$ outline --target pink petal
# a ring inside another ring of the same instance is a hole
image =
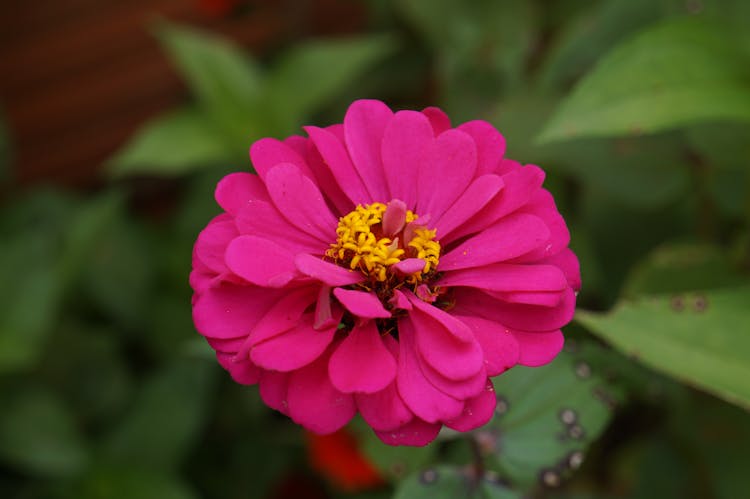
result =
[[[210,270],[218,274],[226,273],[229,269],[225,263],[224,256],[227,246],[238,234],[234,221],[229,216],[221,215],[212,220],[199,234],[195,245],[194,252],[195,256]]]
[[[444,235],[447,235],[470,219],[475,215],[500,192],[504,185],[503,181],[499,176],[493,175],[483,175],[480,177],[476,178],[456,201],[443,215],[434,225],[437,230],[438,239],[442,239]]]
[[[371,394],[383,390],[394,381],[396,374],[396,362],[393,356],[384,345],[376,325],[372,320],[356,325],[349,334],[339,345],[332,355],[329,364],[329,373],[331,382],[335,388],[344,393],[351,393],[355,392]]]
[[[567,286],[567,281],[564,274],[559,268],[552,265],[527,265],[496,263],[484,266],[446,272],[436,285],[441,286],[469,286],[487,290],[504,292],[525,291],[563,291]]]
[[[566,290],[564,289],[559,291],[508,291],[504,292],[494,291],[484,291],[489,295],[499,300],[509,303],[544,306],[545,307],[555,307],[563,300]]]
[[[297,275],[296,268],[294,264],[294,255],[283,247],[267,239],[254,236],[244,235],[236,238],[227,246],[225,258],[227,265],[235,274],[254,284],[267,287],[283,287]]]
[[[492,226],[499,220],[517,210],[522,206],[531,201],[533,195],[543,183],[545,175],[541,169],[532,164],[512,171],[501,177],[504,183],[504,189],[496,196],[477,214],[441,241],[446,244],[462,237],[485,229]]]
[[[325,244],[335,239],[337,221],[328,208],[320,192],[311,179],[303,175],[299,168],[292,164],[285,163],[273,167],[267,172],[265,180],[269,194],[275,206],[288,221],[299,229],[316,237]]]
[[[250,157],[254,167],[260,178],[267,182],[267,173],[274,167],[280,164],[293,164],[307,177],[311,179],[314,178],[309,168],[300,154],[288,145],[281,141],[274,138],[263,138],[253,143],[250,149]]]
[[[438,266],[438,270],[443,271],[455,270],[482,266],[515,258],[530,252],[546,242],[549,236],[549,230],[542,220],[532,215],[524,214],[516,214],[505,218],[489,228],[467,240],[441,257]]]
[[[426,379],[436,388],[442,392],[458,400],[465,400],[473,397],[480,393],[486,384],[487,374],[484,368],[480,369],[476,374],[467,378],[459,380],[452,380],[445,377],[428,364],[417,355],[422,372]]]
[[[335,288],[333,294],[345,308],[355,316],[362,318],[387,318],[391,317],[391,313],[385,309],[381,302],[374,293],[340,288]]]
[[[449,314],[412,296],[407,295],[415,308],[409,313],[409,319],[415,332],[416,346],[421,358],[443,376],[452,380],[463,380],[477,374],[483,368],[483,354],[480,346],[468,326]]]
[[[325,434],[332,433],[345,426],[357,411],[352,394],[345,394],[335,389],[329,380],[328,369],[329,355],[325,354],[312,363],[290,374],[287,395],[287,399],[289,407],[289,415],[296,423],[317,434]]]
[[[558,330],[546,332],[529,332],[517,330],[511,330],[511,334],[515,337],[519,345],[520,350],[520,354],[518,363],[525,366],[536,367],[544,365],[552,361],[559,353],[562,349],[564,344],[564,338],[562,332]]]
[[[363,281],[364,277],[361,272],[345,268],[325,261],[320,258],[315,257],[308,254],[300,254],[295,257],[295,264],[299,272],[322,282],[329,286],[343,286],[355,284]]]
[[[345,195],[355,204],[366,204],[371,202],[372,198],[354,166],[344,145],[331,131],[315,127],[309,126],[304,128],[308,134],[335,180]]]
[[[480,120],[476,120],[462,124],[458,128],[471,136],[474,140],[477,146],[478,157],[477,166],[477,176],[489,173],[494,173],[506,150],[506,143],[505,139],[490,123]]]
[[[406,406],[418,417],[428,422],[433,423],[448,419],[452,419],[460,414],[463,408],[463,402],[447,395],[435,388],[424,376],[420,368],[415,349],[414,328],[410,320],[406,319],[401,319],[398,326],[399,334],[400,351],[398,359],[397,384],[398,391]]]
[[[393,382],[384,389],[376,393],[370,394],[359,393],[355,395],[355,399],[359,412],[368,425],[377,431],[386,431],[393,430],[402,426],[413,419],[413,414],[406,406],[398,393],[395,382]]]
[[[551,331],[560,328],[569,323],[573,316],[575,308],[575,293],[569,288],[563,293],[563,298],[556,307],[547,307],[531,305],[511,304],[500,301],[478,290],[458,288],[455,293],[456,304],[455,313],[461,315],[477,315],[501,323],[512,329],[518,329],[526,331]]]
[[[262,342],[255,344],[250,351],[250,359],[261,368],[283,372],[293,371],[309,364],[319,357],[326,349],[331,342],[337,329],[338,322],[333,326],[323,330],[313,329],[311,313],[307,319],[303,317],[295,327]]]
[[[387,205],[385,212],[383,213],[382,226],[383,234],[387,237],[391,238],[396,234],[402,230],[406,222],[406,217],[407,207],[405,203],[399,199],[392,199]]]
[[[247,336],[260,319],[279,297],[279,292],[252,286],[241,286],[228,283],[224,283],[218,286],[205,290],[193,305],[193,318],[196,329],[203,335],[208,337],[224,339]]]
[[[239,360],[232,354],[217,352],[217,359],[222,367],[229,372],[235,382],[245,385],[253,385],[259,382],[261,370],[249,360]]]
[[[517,364],[519,357],[519,345],[509,329],[505,328],[502,324],[479,317],[462,315],[456,317],[469,326],[483,351],[485,367],[488,376],[496,376]]]
[[[248,338],[246,349],[294,327],[300,322],[303,313],[314,301],[317,296],[319,289],[313,285],[304,288],[288,291],[275,301],[265,314],[258,322],[252,330]]]
[[[412,310],[412,306],[410,301],[408,299],[405,294],[398,290],[393,290],[393,296],[390,302],[395,308],[405,310]]]
[[[433,129],[427,117],[421,113],[413,111],[400,111],[395,114],[386,127],[383,136],[381,153],[385,175],[390,191],[390,198],[396,198],[401,200],[409,207],[415,207],[417,199],[418,164],[433,141]]]
[[[457,418],[445,422],[446,426],[457,431],[464,432],[473,430],[488,423],[493,417],[497,401],[495,392],[491,380],[487,379],[485,388],[480,394],[466,402],[462,413]]]
[[[421,111],[428,119],[433,129],[434,136],[438,136],[445,131],[451,128],[451,123],[449,118],[445,112],[436,107],[427,107]]]
[[[409,446],[425,446],[434,440],[437,436],[442,426],[440,423],[428,423],[416,418],[401,427],[391,431],[375,431],[375,434],[386,444],[394,446],[406,445]]]
[[[337,213],[347,213],[354,209],[355,205],[342,190],[335,178],[331,169],[326,163],[312,141],[308,139],[299,138],[305,142],[305,157],[306,161],[314,175],[315,182],[327,199],[331,202]]]
[[[536,251],[524,256],[525,261],[532,261],[547,257],[558,253],[568,246],[570,239],[570,235],[565,222],[562,216],[557,210],[552,196],[546,189],[539,189],[534,195],[531,201],[519,210],[519,212],[528,213],[537,216],[542,219],[550,230],[550,238],[544,246]]]
[[[358,100],[351,104],[344,117],[344,130],[346,145],[355,168],[374,201],[386,202],[390,199],[381,157],[381,145],[386,127],[393,117],[392,111],[382,102],[375,100]]]
[[[565,248],[560,252],[538,262],[553,265],[554,265],[561,269],[565,276],[570,287],[576,291],[581,290],[581,278],[579,262],[577,257],[570,248]]]
[[[235,222],[241,234],[258,235],[271,240],[295,253],[306,252],[304,253],[322,254],[327,246],[315,237],[290,225],[287,221],[272,204],[264,201],[252,201],[238,212]]]
[[[407,258],[391,266],[390,269],[395,270],[399,272],[404,275],[408,275],[413,274],[417,272],[421,272],[425,267],[427,263],[424,259],[414,258]]]
[[[282,414],[289,415],[289,408],[287,398],[288,386],[290,374],[272,371],[261,371],[259,383],[259,394],[266,405],[281,412]]]
[[[420,215],[429,215],[435,220],[439,219],[444,213],[466,189],[474,177],[476,169],[477,154],[475,142],[466,133],[456,130],[448,130],[436,138],[421,157],[417,188],[417,210]]]
[[[316,302],[316,306],[314,316],[313,328],[317,330],[326,329],[337,324],[333,312],[331,301],[331,287],[327,286],[321,286]]]
[[[260,178],[256,175],[244,172],[238,172],[229,174],[220,180],[215,191],[215,198],[218,204],[228,213],[235,215],[251,200],[256,200],[269,201],[268,195],[264,185]]]

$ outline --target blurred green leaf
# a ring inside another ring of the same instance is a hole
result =
[[[280,122],[281,133],[293,133],[301,120],[324,107],[336,96],[352,86],[360,74],[392,52],[395,46],[394,38],[387,36],[373,36],[356,38],[324,40],[310,40],[293,48],[283,56],[273,68],[264,84],[270,113]]]
[[[621,44],[606,56],[577,86],[556,112],[539,137],[541,142],[596,136],[610,136],[649,133],[708,120],[733,120],[750,121],[750,59],[721,25],[694,19],[682,19],[658,25]]]
[[[487,104],[505,89],[523,87],[524,66],[533,47],[536,34],[535,18],[537,14],[534,3],[521,0],[498,1],[484,0],[469,2],[458,0],[407,0],[396,4],[398,8],[424,37],[433,51],[432,55],[441,86],[440,90],[441,104],[450,114],[452,119],[460,121],[481,118],[487,111]]]
[[[180,70],[196,96],[201,109],[234,140],[248,141],[258,133],[259,121],[264,116],[261,112],[262,97],[261,92],[262,76],[259,69],[236,47],[222,38],[210,33],[193,28],[163,22],[158,25],[157,35],[174,62]]]
[[[635,266],[623,290],[623,296],[634,297],[639,295],[712,289],[742,284],[743,279],[731,265],[728,257],[722,249],[712,245],[695,243],[676,243],[661,246],[655,250],[643,261]]]
[[[79,482],[69,487],[61,496],[68,499],[198,499],[198,495],[183,481],[169,474],[163,474],[158,471],[153,470],[131,469],[123,467],[113,468],[97,467],[92,470]]]
[[[206,115],[193,108],[185,108],[158,117],[145,125],[116,156],[107,163],[110,174],[117,176],[133,174],[152,174],[166,176],[180,175],[200,168],[230,161],[241,154],[231,154],[232,146],[220,136],[215,126]]]
[[[62,278],[57,265],[55,250],[49,234],[30,231],[0,243],[0,282],[5,283],[0,289],[0,373],[16,370],[28,369],[35,364],[40,355],[47,337],[51,330],[60,307],[62,296]]]
[[[76,426],[74,417],[56,395],[44,389],[33,388],[20,390],[3,401],[3,409],[0,413],[0,457],[20,471],[34,474],[58,476],[76,473],[84,467],[88,458],[84,442]]]
[[[82,287],[87,298],[109,317],[128,327],[138,327],[147,321],[146,312],[151,303],[151,296],[155,279],[153,251],[149,243],[147,233],[142,226],[127,217],[123,211],[115,214],[98,233],[96,239],[88,250],[86,264],[80,273]]]
[[[584,460],[587,446],[598,437],[612,416],[612,407],[620,397],[601,379],[592,373],[588,364],[564,352],[548,365],[536,368],[516,367],[497,378],[494,383],[498,401],[497,413],[491,422],[476,432],[476,438],[492,457],[499,474],[521,490],[526,490],[539,484],[558,485],[567,473],[578,468]]]
[[[470,468],[461,468],[450,466],[439,466],[412,474],[399,484],[394,495],[394,499],[517,499],[519,495],[508,489],[505,485],[484,477],[478,480],[475,471]]]
[[[546,61],[541,69],[540,80],[543,87],[548,88],[565,85],[585,72],[604,54],[628,35],[660,18],[665,13],[665,3],[651,0],[609,0],[598,2],[588,2],[589,8],[583,13],[563,25],[561,32],[553,42]]]
[[[750,287],[739,287],[721,290],[671,295],[655,295],[620,304],[606,315],[580,311],[577,315],[577,320],[598,336],[634,358],[653,368],[671,375],[684,382],[712,393],[733,403],[750,409],[750,365],[746,362],[750,355],[750,339],[745,327],[750,321]]]
[[[698,154],[708,162],[711,167],[730,170],[750,170],[750,125],[739,123],[709,123],[691,126],[685,131],[688,141]]]
[[[165,366],[147,380],[135,401],[132,409],[105,442],[103,452],[109,461],[149,470],[174,470],[178,467],[198,438],[210,408],[211,394],[216,372],[215,366],[202,360],[178,359]]]

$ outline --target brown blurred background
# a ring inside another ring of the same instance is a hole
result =
[[[149,27],[156,19],[165,18],[203,27],[223,34],[260,56],[289,41],[304,36],[358,32],[365,26],[365,13],[361,3],[339,0],[45,0],[28,2],[0,2],[0,106],[5,117],[13,149],[15,176],[21,185],[49,182],[71,186],[88,186],[96,183],[101,165],[146,120],[184,100],[188,93],[158,47]]]

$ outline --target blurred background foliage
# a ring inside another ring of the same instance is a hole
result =
[[[147,121],[97,168],[98,176],[75,189],[24,178],[23,163],[15,160],[13,115],[0,130],[0,408],[0,496],[24,498],[390,498],[695,498],[750,498],[750,276],[750,2],[739,0],[402,0],[352,1],[364,21],[344,36],[292,36],[259,55],[214,32],[164,18],[144,23],[190,92],[188,99]],[[198,232],[218,210],[211,195],[217,180],[230,171],[250,169],[246,149],[258,137],[297,134],[301,125],[339,122],[349,101],[363,97],[381,98],[396,108],[443,107],[456,123],[478,117],[492,122],[508,138],[508,156],[545,168],[547,183],[570,227],[584,280],[576,320],[567,330],[566,351],[549,366],[537,369],[516,368],[496,379],[498,410],[494,420],[468,437],[449,433],[425,449],[386,448],[357,420],[344,434],[317,440],[262,405],[255,389],[234,385],[191,325],[188,277],[192,244]],[[199,1],[204,14],[231,21],[236,28],[256,15],[259,2]],[[311,2],[283,2],[303,27]]]

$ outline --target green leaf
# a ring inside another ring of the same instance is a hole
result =
[[[656,249],[634,268],[623,289],[623,295],[632,297],[647,294],[713,289],[742,284],[742,279],[731,265],[728,257],[722,249],[708,244],[688,243],[676,243],[664,245]]]
[[[28,231],[0,244],[0,282],[6,283],[0,290],[0,374],[9,371],[29,369],[35,364],[41,353],[59,310],[62,297],[62,277],[57,266],[56,256],[48,233]]]
[[[556,112],[539,137],[540,142],[595,136],[611,136],[650,133],[708,120],[733,120],[750,121],[750,59],[721,25],[694,19],[682,19],[658,25],[621,44],[606,56],[577,86]]]
[[[147,469],[175,470],[198,437],[206,417],[216,372],[214,366],[201,360],[179,359],[167,365],[146,382],[131,411],[105,442],[104,454],[109,461]]]
[[[411,475],[399,483],[393,499],[515,499],[520,497],[501,483],[486,475],[481,480],[477,480],[476,474],[472,468],[460,468],[452,466],[439,466],[434,468],[426,469]]]
[[[153,470],[98,467],[91,471],[82,479],[63,492],[62,497],[72,499],[197,499],[198,495],[185,483],[170,474],[163,474]]]
[[[476,432],[476,437],[483,449],[491,455],[500,475],[510,480],[514,487],[525,490],[540,484],[556,486],[567,473],[578,468],[583,460],[587,446],[598,437],[611,417],[613,404],[617,401],[617,395],[597,376],[593,374],[586,363],[564,352],[552,363],[540,368],[516,367],[494,380],[498,401],[497,414],[490,423]]]
[[[72,474],[82,469],[88,460],[87,451],[81,436],[75,425],[74,417],[62,403],[55,394],[43,389],[26,389],[3,400],[3,409],[0,413],[0,457],[15,468],[25,472],[44,475],[58,476]]]
[[[150,174],[164,176],[181,175],[214,164],[232,161],[231,145],[221,136],[212,122],[206,115],[195,109],[185,108],[161,116],[146,124],[108,163],[109,172],[115,176],[138,174]]]
[[[393,51],[395,44],[393,38],[386,36],[372,36],[356,38],[308,41],[293,48],[281,58],[269,75],[264,86],[269,103],[268,108],[287,130],[282,131],[288,133],[300,124],[301,120],[326,106],[332,98],[351,88],[359,75]]]
[[[750,337],[745,326],[750,323],[750,287],[737,287],[721,290],[671,295],[655,295],[621,303],[606,315],[580,311],[575,318],[589,330],[625,353],[653,368],[750,410],[750,366],[747,361],[750,356]]]
[[[258,69],[239,49],[227,41],[210,33],[195,29],[167,23],[160,23],[157,32],[160,40],[174,62],[181,71],[197,98],[202,110],[236,140],[247,141],[249,137],[257,135],[259,119],[263,118],[260,111],[261,99],[260,91],[262,78]]]

